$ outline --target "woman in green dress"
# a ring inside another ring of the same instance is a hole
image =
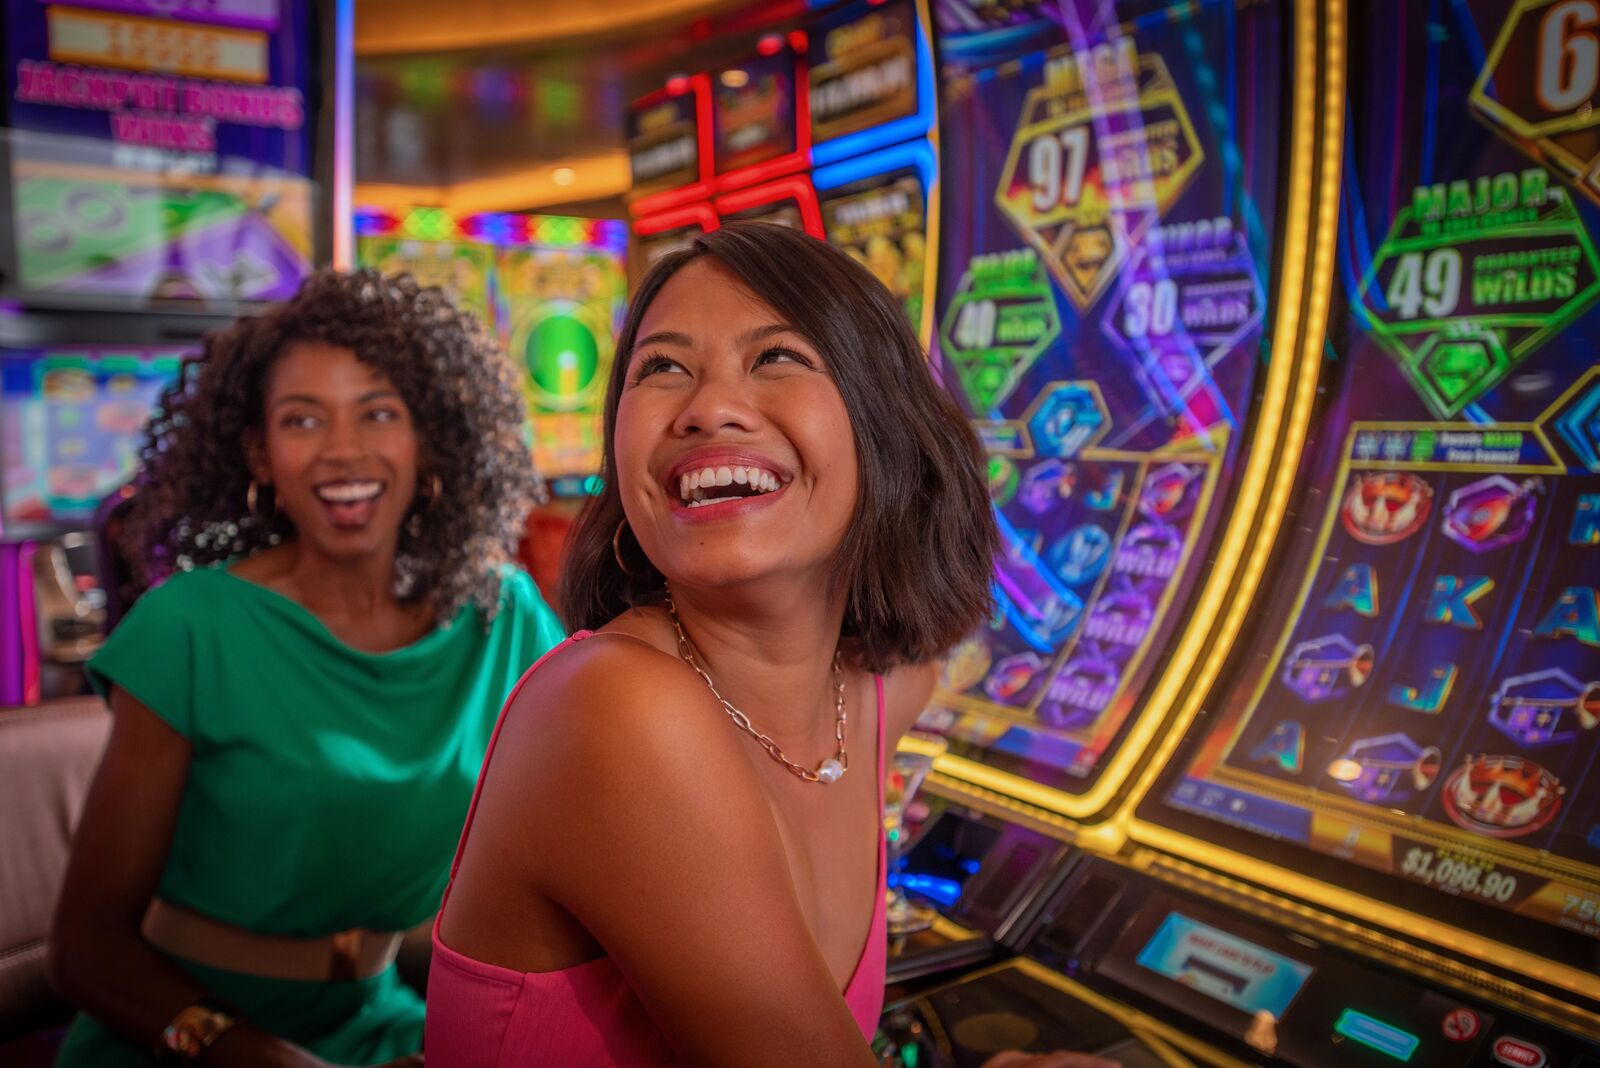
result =
[[[293,299],[211,338],[152,420],[143,454],[146,469],[121,546],[149,578],[173,575],[141,598],[89,667],[115,716],[111,739],[82,815],[53,933],[49,960],[53,983],[81,1009],[57,1061],[68,1068],[176,1064],[276,1066],[411,1063],[419,1049],[424,1007],[393,966],[401,934],[434,914],[496,713],[519,676],[563,634],[527,575],[508,563],[527,510],[541,491],[525,444],[523,407],[514,373],[480,328],[436,290],[366,272],[316,274]]]

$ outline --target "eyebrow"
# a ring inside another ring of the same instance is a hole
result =
[[[686,347],[693,347],[693,338],[681,332],[673,331],[658,331],[636,340],[633,351],[636,355],[640,349],[653,344],[665,344]],[[742,347],[784,333],[799,333],[791,325],[780,323],[774,323],[746,331],[736,339],[736,344]]]
[[[275,409],[287,404],[300,403],[323,407],[325,403],[322,399],[308,394],[290,394],[275,400],[268,410]],[[399,391],[395,389],[383,389],[366,392],[356,399],[358,404],[365,404],[382,399],[399,397]]]

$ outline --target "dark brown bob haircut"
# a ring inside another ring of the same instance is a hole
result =
[[[618,541],[628,569],[617,562],[612,541],[625,517],[614,473],[617,411],[641,321],[666,282],[687,265],[706,256],[715,260],[821,353],[848,410],[859,467],[859,490],[853,520],[835,559],[834,580],[846,596],[844,635],[864,668],[882,673],[898,664],[926,662],[944,653],[987,617],[992,608],[991,571],[997,537],[979,444],[966,418],[935,381],[903,308],[871,274],[842,251],[793,229],[766,223],[737,223],[703,235],[689,247],[664,256],[638,283],[619,338],[604,409],[603,490],[588,502],[570,537],[560,602],[570,628],[599,628],[629,608],[662,603],[664,580],[626,530]]]

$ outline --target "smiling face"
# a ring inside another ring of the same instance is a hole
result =
[[[308,340],[291,344],[271,366],[264,389],[263,430],[248,443],[250,467],[257,482],[275,491],[275,507],[289,517],[302,543],[332,558],[352,558],[394,552],[401,524],[416,491],[418,444],[409,410],[390,378],[361,361],[348,349]]]
[[[666,282],[641,320],[617,411],[614,447],[618,488],[630,526],[652,563],[675,585],[697,587],[736,585],[771,576],[826,577],[855,511],[859,472],[851,424],[842,398],[822,354],[716,261],[705,257],[686,265]]]

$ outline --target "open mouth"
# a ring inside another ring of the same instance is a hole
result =
[[[695,508],[765,495],[781,490],[785,484],[781,476],[774,472],[757,466],[710,466],[682,473],[678,479],[679,498],[687,508]]]
[[[314,493],[327,510],[335,526],[343,528],[360,528],[368,524],[375,514],[378,500],[387,488],[383,482],[374,480],[351,480],[319,484],[314,487]]]

